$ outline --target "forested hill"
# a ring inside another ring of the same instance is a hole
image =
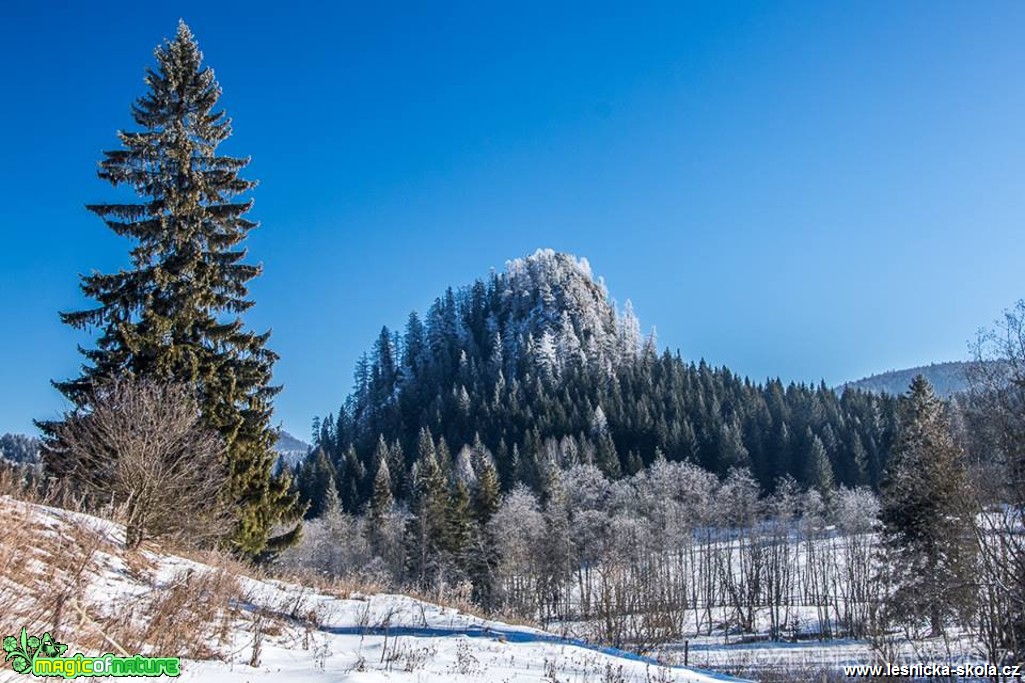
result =
[[[914,377],[921,373],[930,383],[939,397],[948,398],[957,393],[967,391],[968,387],[967,372],[973,363],[967,362],[944,362],[900,370],[893,370],[844,384],[840,389],[853,388],[878,393],[886,393],[897,395],[905,393]]]
[[[827,489],[836,485],[878,485],[896,425],[895,398],[851,390],[839,396],[826,386],[784,385],[777,380],[758,385],[723,368],[685,361],[677,354],[657,351],[653,338],[644,338],[628,303],[620,313],[585,260],[547,250],[507,263],[507,269],[437,298],[423,318],[414,311],[400,334],[385,328],[356,368],[354,390],[337,412],[315,423],[315,444],[322,452],[308,459],[296,478],[315,516],[333,481],[347,511],[362,511],[377,488],[387,483],[395,497],[405,498],[411,490],[415,463],[437,464],[450,481],[471,484],[494,469],[506,491],[520,482],[542,492],[551,466],[594,463],[612,478],[636,472],[659,458],[693,461],[720,475],[735,467],[749,467],[767,491],[781,475],[791,475],[802,485]]]

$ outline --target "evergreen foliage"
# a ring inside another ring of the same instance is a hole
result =
[[[421,453],[413,468],[413,485],[410,516],[406,528],[407,549],[406,553],[408,574],[415,585],[430,586],[444,580],[438,574],[446,565],[443,554],[446,549],[446,533],[448,493],[444,478],[435,454],[435,450],[433,446]]]
[[[723,368],[685,361],[677,354],[656,352],[653,338],[643,339],[630,306],[619,314],[602,282],[594,278],[586,261],[547,250],[508,263],[507,270],[437,298],[424,317],[411,313],[401,335],[384,329],[356,369],[354,391],[335,414],[320,421],[315,440],[337,465],[343,488],[363,480],[351,458],[372,473],[380,440],[413,454],[435,448],[436,462],[446,478],[454,465],[448,447],[458,454],[464,446],[491,453],[503,492],[521,483],[541,493],[545,468],[593,464],[613,480],[648,468],[660,451],[669,462],[693,462],[723,477],[732,468],[749,467],[765,493],[772,490],[777,479],[788,474],[805,487],[879,485],[896,427],[896,398],[851,390],[838,395],[824,385],[785,384],[775,379],[758,385]],[[389,462],[397,500],[410,500],[411,460],[392,458]],[[347,511],[357,513],[367,504],[371,492],[365,485],[357,495],[342,498]]]
[[[373,549],[380,551],[384,545],[385,527],[393,506],[392,484],[389,469],[387,455],[387,449],[382,440],[378,456],[377,469],[374,477],[372,495],[367,516],[367,529],[368,541]]]
[[[481,470],[474,493],[474,514],[477,521],[481,526],[486,526],[499,507],[501,498],[501,490],[497,472],[489,457],[481,464]]]
[[[891,617],[902,623],[927,622],[933,635],[941,633],[948,618],[967,615],[971,605],[975,556],[975,534],[972,497],[960,450],[953,441],[943,405],[923,376],[919,375],[911,383],[903,422],[883,488],[882,508],[883,540],[887,555],[884,565],[894,590],[888,605]]]
[[[332,489],[336,489],[338,476],[336,468],[327,455],[325,451],[321,448],[308,457],[308,465],[300,469],[295,480],[300,497],[306,504],[308,517],[318,517],[323,514],[332,495]],[[337,497],[337,491],[333,494]]]
[[[35,464],[39,462],[39,454],[42,444],[39,439],[20,434],[6,433],[0,436],[0,457],[14,463],[25,464]]]
[[[81,376],[54,384],[74,405],[86,410],[93,388],[120,377],[183,383],[196,388],[204,423],[218,432],[226,445],[225,464],[228,475],[224,495],[238,513],[228,542],[239,552],[253,556],[273,551],[295,540],[300,527],[272,539],[274,527],[294,520],[297,507],[287,479],[273,476],[275,431],[270,426],[273,396],[281,389],[270,384],[276,354],[265,346],[270,334],[245,330],[241,315],[254,304],[247,296],[247,284],[261,273],[261,266],[245,263],[244,239],[256,224],[245,217],[253,200],[240,198],[257,184],[240,176],[250,159],[218,154],[218,147],[231,135],[231,121],[217,105],[221,90],[211,69],[202,65],[202,56],[189,28],[181,21],[174,39],[155,49],[156,68],[146,69],[147,92],[131,108],[138,130],[118,132],[122,148],[105,152],[98,175],[116,187],[130,187],[143,201],[136,203],[107,203],[88,206],[116,233],[133,241],[129,268],[113,273],[95,273],[82,277],[82,292],[98,303],[94,308],[61,314],[62,321],[76,328],[100,331],[96,348],[82,351],[86,359]],[[58,477],[66,473],[58,444],[44,452],[48,469]],[[55,440],[59,424],[39,423],[44,434]]]
[[[371,518],[381,518],[390,511],[393,503],[393,498],[391,490],[391,479],[387,460],[385,457],[381,457],[378,462],[378,466],[374,480],[372,497],[370,506]]]

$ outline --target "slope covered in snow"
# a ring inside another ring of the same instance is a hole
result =
[[[124,528],[110,521],[0,496],[0,522],[8,531],[0,542],[0,630],[5,636],[27,627],[30,633],[51,632],[74,651],[91,657],[105,653],[184,657],[181,680],[238,682],[273,681],[373,682],[492,681],[624,681],[651,682],[733,680],[726,677],[680,668],[669,668],[623,653],[595,648],[529,627],[504,624],[403,595],[367,594],[337,585],[317,587],[266,577],[220,558],[204,561],[166,554],[153,547],[130,553],[122,550]],[[0,667],[0,681],[25,680],[6,665]]]

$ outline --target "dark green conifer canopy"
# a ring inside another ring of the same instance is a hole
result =
[[[125,376],[186,382],[196,387],[205,420],[221,434],[227,446],[228,496],[238,506],[238,522],[231,534],[231,544],[241,552],[258,555],[295,536],[271,539],[272,528],[291,519],[296,506],[287,481],[273,476],[275,432],[270,426],[273,398],[281,389],[271,384],[276,354],[265,346],[270,333],[256,333],[245,328],[241,315],[253,305],[246,284],[262,272],[261,266],[246,263],[245,237],[257,224],[245,217],[253,202],[243,196],[257,184],[240,176],[250,159],[218,154],[218,146],[231,135],[231,119],[216,106],[222,91],[211,68],[202,64],[202,55],[188,26],[180,21],[175,38],[155,49],[156,66],[145,71],[148,91],[133,104],[131,112],[138,130],[117,132],[122,148],[104,152],[98,175],[116,187],[129,187],[142,200],[134,203],[109,203],[88,205],[114,232],[131,240],[130,266],[115,273],[95,273],[82,277],[82,291],[98,304],[93,308],[60,314],[63,321],[76,328],[99,331],[96,348],[81,350],[86,359],[81,376],[54,385],[75,404],[83,407],[89,388],[112,378]],[[59,475],[61,468],[56,449],[51,451],[47,464]],[[52,424],[40,423],[45,433],[53,434]]]

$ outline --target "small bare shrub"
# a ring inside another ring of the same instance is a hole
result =
[[[456,659],[455,672],[467,676],[482,676],[487,668],[471,653],[469,645],[465,640],[460,640],[456,646]]]
[[[437,655],[437,650],[436,646],[415,647],[411,644],[404,643],[396,647],[393,651],[397,660],[401,665],[403,671],[408,673],[423,669],[427,662],[433,660]]]
[[[119,379],[93,389],[88,398],[89,410],[79,408],[65,415],[63,421],[52,424],[53,436],[45,442],[44,457],[49,471],[79,488],[95,508],[119,509],[124,516],[127,548],[136,548],[147,538],[171,538],[192,543],[211,541],[224,536],[232,523],[222,495],[226,475],[221,460],[223,445],[216,433],[202,424],[198,403],[192,391],[184,385]]]
[[[252,622],[252,632],[253,636],[251,654],[249,662],[249,666],[254,667],[258,667],[261,661],[262,647],[264,632],[262,628],[263,620],[262,616],[257,613]]]

